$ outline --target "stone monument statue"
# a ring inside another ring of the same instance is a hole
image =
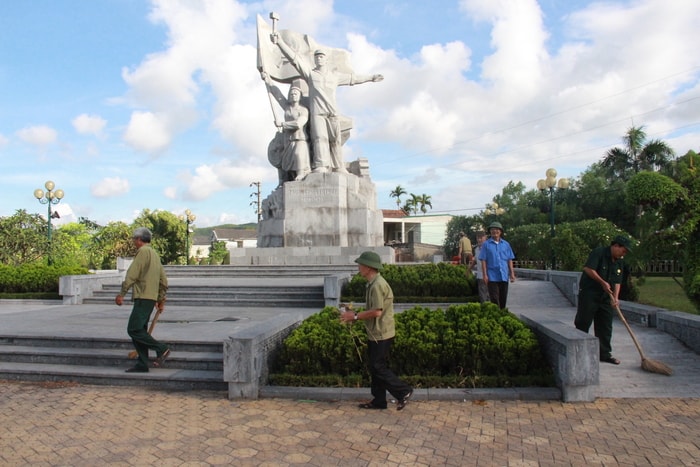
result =
[[[283,121],[277,117],[274,104],[272,108],[278,132],[268,146],[268,160],[279,170],[279,185],[262,203],[262,219],[258,225],[258,248],[277,247],[378,247],[383,245],[383,218],[376,206],[376,189],[370,178],[367,160],[363,159],[347,163],[343,160],[342,144],[348,139],[353,120],[340,114],[337,108],[336,91],[339,86],[382,81],[383,75],[358,75],[353,72],[347,51],[321,46],[308,36],[287,30],[276,30],[277,15],[271,12],[272,28],[258,15],[258,68],[267,87],[271,104],[276,101],[284,111]],[[272,82],[290,84],[288,98]]]

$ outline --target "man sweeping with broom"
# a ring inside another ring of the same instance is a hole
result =
[[[613,317],[618,306],[620,286],[622,281],[623,257],[631,251],[631,243],[629,239],[623,236],[616,236],[609,247],[600,247],[592,250],[586,262],[580,279],[577,312],[574,323],[577,329],[587,333],[593,323],[595,336],[599,339],[600,353],[600,361],[617,365],[621,364],[619,360],[612,356],[612,349],[611,345]]]

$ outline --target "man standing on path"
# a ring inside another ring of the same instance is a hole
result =
[[[509,281],[511,282],[515,281],[515,275],[513,263],[515,256],[509,243],[502,238],[503,232],[503,226],[498,222],[492,222],[489,227],[490,238],[482,244],[478,260],[481,260],[483,279],[487,287],[491,302],[496,304],[502,309],[506,307]]]
[[[574,323],[576,328],[588,334],[591,324],[594,324],[594,334],[599,339],[600,361],[617,365],[621,362],[612,355],[611,341],[613,319],[618,302],[623,270],[623,257],[631,251],[631,243],[629,239],[623,236],[616,236],[610,246],[599,247],[591,251],[583,269],[583,273],[580,279],[577,312]]]
[[[136,229],[133,234],[132,239],[138,251],[133,261],[128,269],[119,294],[115,298],[115,303],[120,307],[123,303],[123,298],[133,285],[133,308],[127,326],[127,331],[138,354],[138,360],[135,366],[126,370],[126,372],[148,372],[148,352],[150,348],[156,351],[156,359],[153,366],[161,367],[171,352],[168,346],[155,340],[147,331],[147,326],[155,305],[161,312],[164,308],[165,296],[168,286],[167,279],[159,256],[150,245],[152,235],[149,229],[142,227]]]
[[[366,293],[366,300],[365,311],[358,313],[350,311],[342,311],[340,316],[341,322],[351,322],[359,319],[364,321],[368,338],[368,347],[369,367],[371,378],[371,392],[374,398],[371,402],[360,404],[359,407],[365,409],[387,409],[386,391],[388,391],[397,401],[397,410],[401,410],[405,407],[413,393],[412,387],[398,378],[391,370],[388,365],[391,347],[395,336],[395,331],[393,305],[393,291],[380,272],[382,268],[381,260],[378,254],[370,251],[365,251],[354,261],[358,264],[359,274],[368,281]]]

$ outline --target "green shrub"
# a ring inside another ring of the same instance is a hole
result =
[[[533,332],[509,312],[489,303],[483,305],[470,303],[466,305],[451,305],[445,311],[416,307],[395,315],[396,335],[392,352],[392,368],[414,387],[505,387],[535,385],[548,387],[554,384],[551,370],[544,359]],[[270,384],[280,385],[329,386],[368,386],[369,374],[365,364],[366,336],[364,324],[360,322],[345,324],[339,321],[337,308],[327,307],[306,320],[287,337],[271,366]]]
[[[0,264],[0,293],[18,293],[43,292],[58,293],[59,277],[67,275],[72,275],[87,274],[88,270],[80,266],[63,264],[46,265],[45,263],[34,262],[24,264],[17,266],[9,266],[4,264]]]
[[[465,265],[455,265],[448,263],[429,264],[415,265],[385,265],[381,274],[391,286],[393,291],[396,302],[451,302],[458,298],[461,302],[470,301],[478,301],[476,279],[472,273],[467,274]],[[364,301],[367,281],[358,274],[351,278],[350,282],[343,287],[342,293],[343,301]]]

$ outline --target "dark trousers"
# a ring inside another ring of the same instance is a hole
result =
[[[600,359],[606,359],[612,356],[612,350],[611,343],[613,328],[613,319],[615,312],[611,304],[605,302],[610,300],[606,298],[597,299],[580,293],[578,302],[577,311],[574,323],[576,328],[586,333],[588,333],[592,323],[595,335],[599,341]]]
[[[488,291],[491,302],[496,304],[502,309],[506,307],[506,303],[507,299],[509,282],[505,281],[488,281]]]
[[[483,279],[477,279],[478,291],[479,298],[481,303],[487,302],[490,301],[490,297],[487,285],[486,284]]]
[[[412,390],[412,387],[398,378],[390,369],[388,365],[393,338],[379,341],[369,340],[368,345],[369,369],[371,377],[371,392],[373,399],[372,404],[378,407],[387,408],[386,392],[388,391],[396,400],[400,400]]]
[[[138,361],[136,365],[138,367],[148,368],[148,353],[149,349],[155,350],[157,355],[162,354],[168,347],[167,345],[159,342],[152,337],[147,331],[147,327],[156,302],[155,300],[141,299],[135,299],[132,311],[128,321],[127,330],[128,334],[131,338],[134,346],[138,354]]]

